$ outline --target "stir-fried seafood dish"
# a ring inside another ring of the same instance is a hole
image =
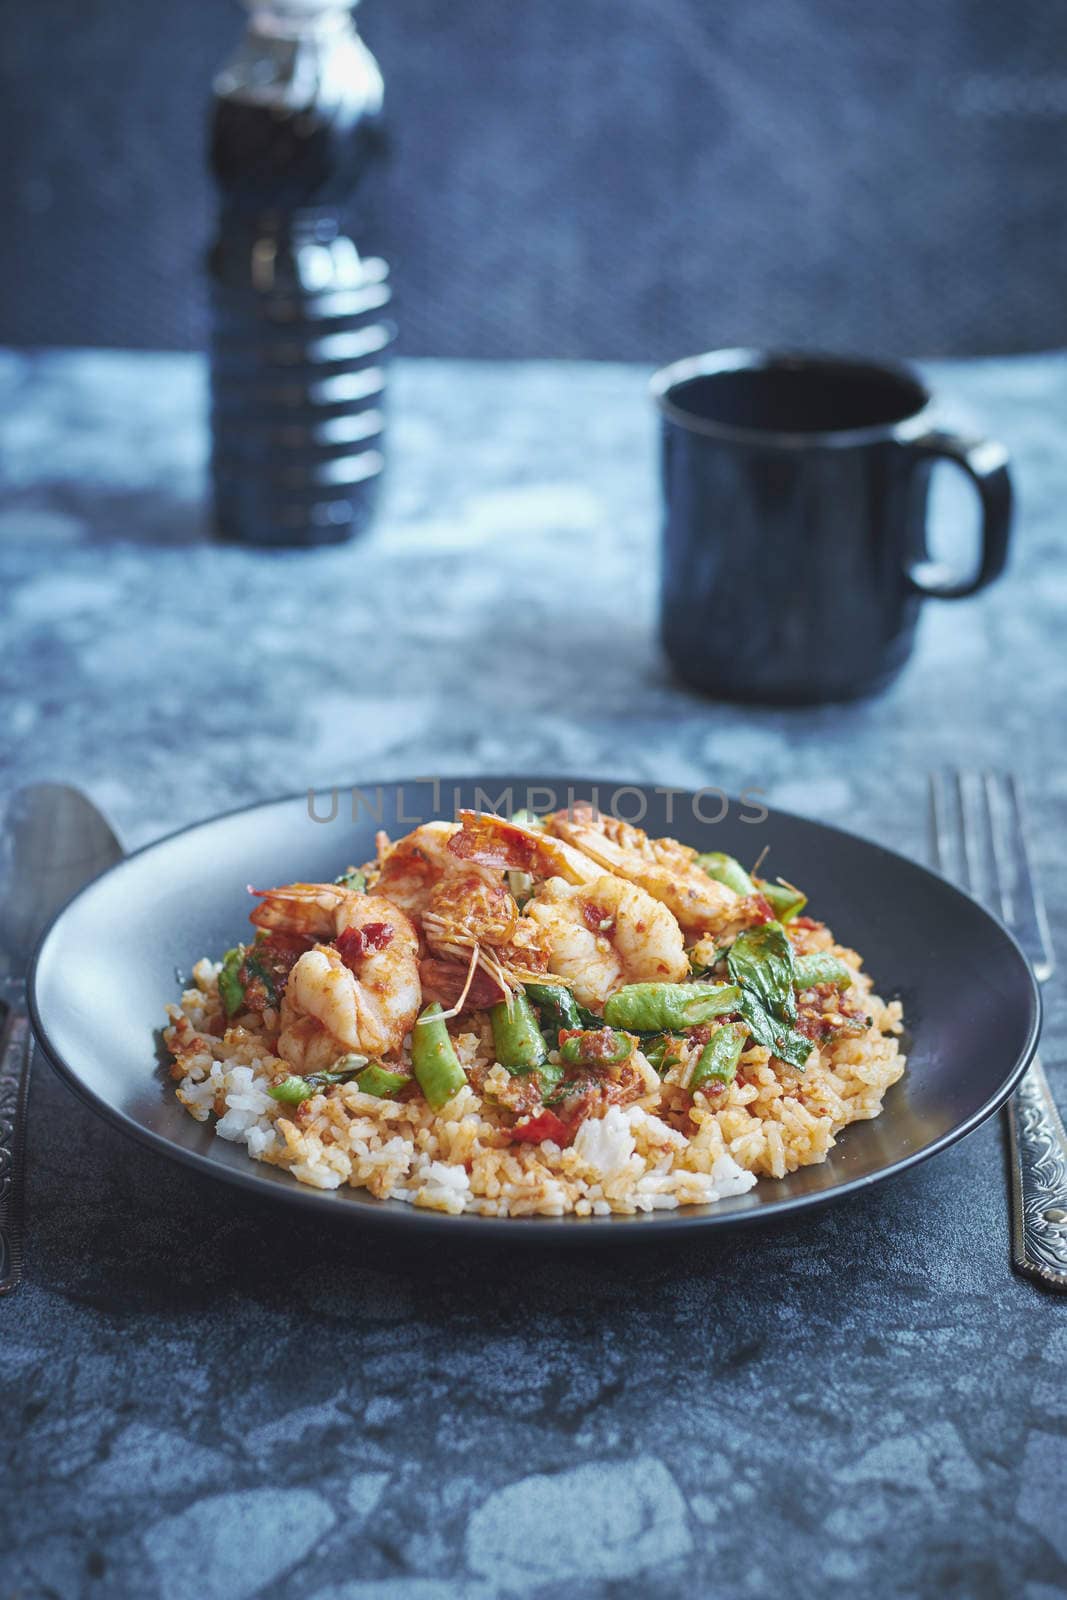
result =
[[[457,822],[429,821],[396,842],[379,833],[376,859],[329,882],[254,889],[253,936],[217,961],[200,960],[166,1031],[180,1101],[194,1117],[305,1183],[328,1190],[346,1184],[449,1213],[590,1215],[709,1203],[825,1159],[841,1128],[879,1113],[884,1093],[903,1073],[900,1006],[877,998],[857,956],[805,911],[806,896],[786,880],[758,877],[724,853],[704,853],[582,807],[543,816],[461,812]]]

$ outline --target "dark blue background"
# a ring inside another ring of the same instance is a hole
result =
[[[408,353],[664,358],[715,343],[758,340],[927,353],[990,352],[1067,344],[1067,217],[1062,188],[1067,149],[1067,10],[1060,0],[882,0],[366,0],[361,27],[384,67],[396,139],[385,247],[395,265]],[[33,0],[9,11],[0,76],[0,342],[195,347],[205,336],[200,257],[210,229],[210,191],[203,160],[204,110],[211,76],[230,52],[243,24],[238,8],[221,0]]]
[[[27,1284],[0,1305],[0,1595],[12,1600],[384,1600],[1060,1600],[1067,1595],[1067,1304],[1010,1271],[1004,1124],[998,1119],[915,1172],[780,1228],[581,1255],[390,1248],[362,1231],[305,1225],[142,1151],[93,1114],[39,1061],[29,1110]],[[1067,921],[1067,653],[1063,648],[1067,358],[1050,356],[933,368],[933,387],[1011,447],[1025,508],[1012,575],[973,603],[925,607],[916,662],[884,696],[852,707],[784,712],[699,701],[666,681],[650,625],[657,516],[651,416],[643,371],[601,365],[397,363],[389,508],[378,533],[343,549],[286,557],[201,539],[206,421],[200,365],[181,355],[0,358],[0,470],[14,491],[0,518],[0,784],[65,779],[86,787],[132,848],[195,818],[299,786],[503,767],[625,775],[647,783],[765,788],[769,802],[836,822],[922,858],[931,768],[1014,769],[1023,787],[1062,962]],[[1067,987],[1049,983],[1042,1050],[1061,1105],[1067,1108]],[[850,940],[881,913],[858,883]],[[161,896],[160,920],[185,910]]]

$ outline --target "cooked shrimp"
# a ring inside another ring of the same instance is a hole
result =
[[[457,861],[455,870],[438,881],[420,921],[429,954],[421,969],[438,998],[447,995],[449,1015],[504,1000],[522,982],[539,977],[545,971],[545,957],[539,946],[535,925],[521,914],[514,898],[502,881],[489,881],[475,868],[463,868]]]
[[[348,1051],[376,1056],[398,1051],[416,1018],[421,1001],[418,934],[405,914],[388,900],[327,884],[297,884],[265,892],[251,919],[259,925],[325,940],[300,956],[290,972],[281,1005],[278,1054],[300,1072],[320,1070]]]
[[[624,983],[646,981],[678,981],[689,972],[682,931],[671,912],[642,888],[607,873],[581,885],[568,884],[560,878],[551,878],[541,885],[526,908],[526,915],[536,924],[547,958],[548,970],[566,981],[581,1004],[597,1007]]]
[[[321,940],[331,940],[348,926],[363,923],[351,923],[350,918],[364,916],[359,907],[369,899],[364,893],[338,885],[322,883],[295,883],[266,891],[252,890],[261,902],[250,915],[250,921],[259,928]],[[384,910],[380,904],[374,909],[374,915],[381,918]]]
[[[379,874],[369,893],[385,896],[412,918],[417,918],[426,910],[437,886],[443,878],[455,872],[461,864],[449,849],[450,842],[459,831],[459,823],[433,821],[421,825],[392,844],[384,834],[379,836]],[[481,873],[476,865],[464,862],[468,874],[474,873],[486,882],[500,881],[501,873]]]
[[[670,910],[686,934],[697,935],[713,930],[730,917],[739,899],[734,891],[713,879],[696,864],[696,851],[672,839],[650,839],[640,828],[593,811],[590,806],[554,813],[546,824],[553,834],[597,863],[602,868],[637,885]]]
[[[594,860],[562,839],[537,829],[523,826],[491,813],[460,811],[462,825],[449,842],[448,849],[453,856],[482,866],[523,871],[538,881],[557,876],[572,884],[588,882],[600,876],[602,870]]]
[[[453,859],[453,871],[439,880],[430,893],[422,919],[428,945],[439,954],[445,956],[456,953],[449,945],[449,935],[454,932],[459,949],[468,948],[473,940],[501,946],[513,938],[520,920],[519,907],[500,876],[496,874],[496,881],[489,881],[474,868],[464,866]]]
[[[460,831],[460,824],[439,821],[423,824],[393,844],[383,833],[378,840],[379,872],[370,894],[385,897],[402,908],[422,932],[434,976],[434,988],[468,999],[476,970],[480,970],[497,999],[524,978],[533,978],[544,971],[544,960],[514,898],[505,884],[503,867],[471,860],[449,848]],[[441,970],[443,962],[455,963],[458,971],[450,974]],[[486,983],[480,983],[477,993],[486,993]]]
[[[456,870],[441,879],[432,893],[421,924],[429,951],[441,958],[468,961],[476,948],[487,959],[477,962],[496,979],[534,977],[544,971],[545,963],[537,941],[536,929],[520,912],[515,899],[502,881],[490,882],[475,869],[462,867],[456,862]]]

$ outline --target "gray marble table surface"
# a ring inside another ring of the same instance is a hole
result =
[[[156,1158],[97,1121],[39,1061],[31,1097],[28,1282],[0,1308],[4,1451],[0,1500],[0,1597],[166,1600],[477,1600],[513,1596],[999,1595],[1044,1600],[1067,1593],[1067,1306],[1010,1273],[1001,1121],[890,1184],[780,1228],[634,1251],[434,1254],[269,1208]],[[1015,555],[1007,578],[976,601],[926,607],[914,663],[881,699],[793,713],[718,706],[672,684],[654,642],[656,503],[654,431],[641,370],[613,365],[400,363],[395,372],[388,501],[373,533],[346,549],[279,555],[213,545],[206,530],[204,369],[194,358],[113,353],[0,354],[0,762],[3,786],[48,777],[82,784],[133,847],[188,821],[271,794],[374,777],[524,769],[764,790],[770,800],[923,854],[927,772],[940,763],[1013,767],[1028,793],[1054,927],[1067,909],[1067,359],[1056,355],[931,368],[949,412],[1001,436],[1013,453],[1021,499]],[[1049,991],[1044,1055],[1063,1102],[1067,1014],[1058,983]],[[949,538],[962,537],[973,514],[965,493],[943,488],[936,505]]]

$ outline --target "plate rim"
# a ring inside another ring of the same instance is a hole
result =
[[[829,1205],[907,1172],[972,1134],[1006,1104],[1037,1053],[1043,1018],[1043,997],[1031,963],[1013,933],[978,900],[929,866],[853,830],[760,801],[772,815],[819,828],[923,873],[986,918],[1017,956],[1029,987],[1029,1020],[1025,1044],[999,1088],[968,1117],[929,1144],[882,1168],[814,1193],[773,1199],[750,1209],[719,1213],[714,1205],[585,1218],[573,1215],[504,1217],[465,1212],[455,1215],[353,1192],[354,1205],[339,1209],[336,1193],[297,1182],[286,1188],[262,1175],[255,1160],[230,1168],[145,1126],[91,1089],[51,1042],[38,1002],[38,969],[49,940],[70,909],[105,878],[122,870],[131,862],[190,833],[234,817],[305,800],[315,786],[229,808],[185,824],[136,848],[83,884],[54,914],[38,939],[26,976],[27,1007],[36,1044],[55,1072],[92,1111],[141,1144],[210,1179],[283,1204],[378,1229],[421,1232],[442,1228],[486,1241],[506,1237],[531,1242],[615,1244],[696,1229],[766,1226]],[[507,781],[540,788],[565,783],[583,788],[656,790],[653,783],[602,778],[528,776],[517,780],[513,774]],[[505,774],[480,774],[439,776],[441,789],[464,784],[490,785],[505,781]],[[340,792],[402,786],[427,780],[412,777],[329,785]],[[716,787],[733,804],[743,804],[739,795]],[[672,793],[691,795],[701,791],[672,786]]]

